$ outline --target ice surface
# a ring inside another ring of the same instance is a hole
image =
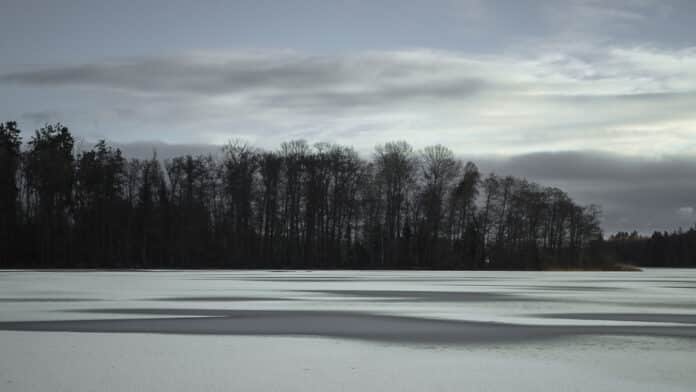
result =
[[[259,271],[159,271],[122,272],[0,271],[0,391],[85,391],[294,390],[299,391],[386,390],[491,390],[495,391],[572,390],[615,391],[696,390],[696,271],[649,269],[643,272],[549,272]]]

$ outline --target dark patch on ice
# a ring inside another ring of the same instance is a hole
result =
[[[578,301],[583,302],[590,304],[596,304],[614,306],[618,305],[619,306],[641,308],[647,308],[651,309],[660,308],[667,308],[690,309],[696,309],[696,303],[682,302],[633,302],[615,301],[608,300],[604,301]]]
[[[625,288],[619,287],[586,286],[571,286],[555,285],[551,286],[541,285],[531,285],[529,286],[519,286],[514,288],[522,290],[556,291],[567,291],[590,292],[597,292],[616,291],[625,290]]]
[[[291,298],[269,297],[244,297],[222,296],[193,296],[189,297],[166,297],[147,299],[145,300],[162,301],[185,302],[235,302],[258,301],[291,301],[296,299]]]
[[[278,278],[240,278],[237,280],[252,282],[349,282],[362,281],[361,279],[349,278],[302,278],[292,277],[284,278],[280,277]]]
[[[236,277],[233,276],[229,277],[210,277],[192,278],[192,280],[228,280],[251,282],[301,282],[299,283],[308,282],[350,282],[359,281],[361,280],[350,278],[301,278],[303,279],[295,278],[254,278]]]
[[[285,276],[279,277],[257,276],[218,276],[216,277],[210,277],[194,278],[197,280],[236,280],[254,282],[307,282],[311,283],[315,282],[319,283],[324,282],[425,282],[454,282],[483,281],[514,280],[510,278],[480,277],[431,277],[399,276],[355,276],[347,277],[327,276],[323,277],[319,276]]]
[[[696,327],[688,326],[572,326],[528,325],[435,319],[352,312],[316,311],[170,309],[95,309],[91,312],[123,314],[144,314],[178,316],[183,314],[195,317],[115,319],[7,322],[0,322],[0,330],[106,333],[149,333],[172,334],[288,336],[316,336],[402,343],[461,344],[511,343],[585,335],[608,335],[674,337],[696,339]]]
[[[360,297],[378,300],[386,299],[392,301],[419,302],[488,302],[511,301],[545,301],[545,299],[524,297],[513,294],[508,294],[488,292],[437,291],[388,290],[301,290],[301,292],[326,294],[350,297]]]
[[[606,283],[613,283],[632,284],[639,283],[643,284],[647,283],[670,284],[685,284],[689,285],[692,284],[696,285],[696,280],[685,280],[663,279],[605,279],[599,278],[594,280],[586,279],[577,279],[572,281],[577,282],[583,282]]]
[[[42,298],[36,297],[33,298],[29,297],[24,298],[0,298],[0,303],[25,303],[38,302],[36,303],[45,302],[80,302],[101,301],[101,299],[87,298],[50,298],[46,297]]]
[[[481,284],[466,283],[462,284],[447,284],[442,286],[471,287],[487,287],[493,289],[519,290],[538,291],[566,291],[589,292],[604,292],[626,290],[626,288],[622,287],[585,286],[561,285],[520,285],[518,286],[506,284]]]
[[[79,313],[110,314],[131,315],[150,315],[173,316],[189,316],[212,317],[241,317],[248,312],[251,313],[262,313],[267,311],[246,310],[222,309],[188,308],[98,308],[94,309],[76,309],[68,312]]]
[[[696,314],[672,314],[630,313],[557,313],[555,314],[545,314],[535,315],[536,317],[545,318],[583,320],[620,321],[653,322],[691,324],[696,324]]]

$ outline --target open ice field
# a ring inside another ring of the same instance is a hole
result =
[[[643,272],[497,272],[215,271],[65,272],[0,271],[0,391],[426,391],[568,391],[692,391],[696,389],[696,271],[648,269]]]

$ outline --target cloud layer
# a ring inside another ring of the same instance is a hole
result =
[[[630,0],[609,2],[596,0],[537,1],[470,0],[350,2],[328,3],[316,0],[208,2],[203,6],[189,2],[154,0],[132,6],[81,1],[70,6],[47,0],[7,0],[0,29],[0,47],[6,48],[0,61],[0,120],[17,120],[26,132],[52,121],[62,121],[87,142],[102,138],[140,148],[140,155],[150,155],[152,143],[131,143],[153,140],[159,151],[175,144],[178,152],[199,152],[237,137],[272,150],[283,141],[299,138],[347,144],[368,155],[376,144],[391,140],[407,140],[417,148],[436,143],[446,144],[462,157],[476,157],[484,169],[524,176],[565,187],[581,202],[604,204],[607,228],[648,230],[690,225],[695,220],[692,182],[696,175],[696,47],[693,19],[696,2],[689,0]]]
[[[244,52],[200,52],[174,56],[138,58],[109,62],[26,70],[2,74],[1,81],[14,86],[80,90],[84,95],[74,95],[74,102],[89,97],[85,110],[98,101],[97,116],[105,121],[126,120],[151,129],[185,129],[200,124],[204,134],[185,140],[220,143],[231,137],[249,136],[267,143],[272,135],[275,142],[292,137],[351,141],[360,148],[369,148],[377,141],[401,137],[420,145],[427,134],[436,133],[441,141],[463,152],[515,154],[544,150],[591,149],[636,154],[696,154],[696,113],[696,50],[690,48],[672,51],[640,48],[611,48],[589,52],[546,51],[535,55],[477,56],[434,50],[372,51],[340,55],[312,55],[288,51]],[[179,141],[163,131],[156,138]],[[119,140],[118,130],[107,133]]]
[[[628,157],[620,154],[591,151],[575,151],[577,152],[534,153],[504,158],[498,157],[480,157],[476,160],[483,171],[527,177],[547,185],[557,186],[565,190],[575,199],[584,204],[599,204],[603,211],[603,228],[607,233],[636,230],[644,234],[650,234],[653,230],[671,231],[679,227],[690,228],[696,224],[696,160],[687,156],[666,156],[659,158]]]

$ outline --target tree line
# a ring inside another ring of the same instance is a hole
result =
[[[655,231],[651,236],[643,236],[635,231],[631,233],[625,232],[619,232],[611,236],[603,245],[604,253],[610,254],[612,258],[627,264],[649,267],[696,267],[696,225],[686,231],[680,229],[672,232],[662,231]]]
[[[160,161],[154,153],[151,159],[126,159],[120,151],[101,141],[89,150],[76,152],[75,142],[68,128],[61,124],[48,124],[34,132],[24,144],[16,122],[0,123],[0,267],[225,268],[395,268],[470,269],[538,269],[552,267],[584,268],[599,263],[596,244],[602,241],[599,207],[577,205],[563,190],[543,186],[520,178],[481,174],[475,164],[458,160],[452,151],[439,144],[416,151],[404,141],[381,144],[367,160],[350,147],[325,143],[309,144],[301,140],[285,142],[276,151],[265,151],[240,142],[227,144],[217,156],[183,156]]]

